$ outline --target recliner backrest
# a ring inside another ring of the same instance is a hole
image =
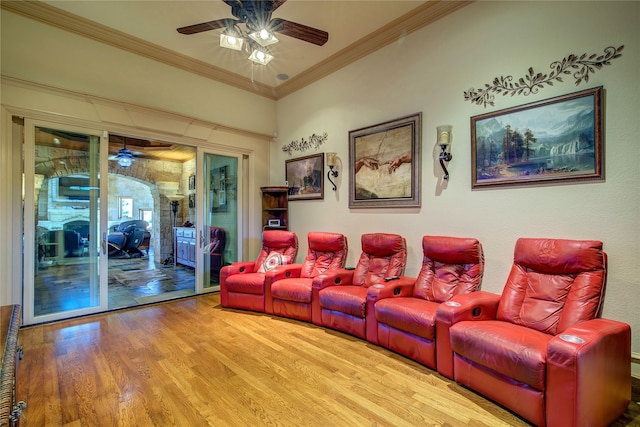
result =
[[[117,228],[118,231],[123,231],[132,226],[145,230],[148,228],[149,224],[147,221],[141,220],[127,220],[129,221],[124,221],[119,224]]]
[[[361,238],[362,252],[355,269],[352,282],[353,285],[369,287],[377,283],[382,283],[385,277],[395,276],[399,276],[403,274],[405,269],[407,256],[406,243],[405,238],[397,234],[381,233],[372,233],[368,234],[363,234]]]
[[[578,322],[595,318],[601,315],[606,283],[606,273],[607,259],[600,241],[587,240],[535,239],[521,238],[516,242],[513,265],[501,297],[497,313],[497,319],[507,321],[534,329],[552,335],[558,334]]]
[[[254,271],[258,271],[264,262],[271,253],[278,253],[287,259],[289,263],[295,262],[295,259],[297,255],[298,245],[297,235],[293,232],[282,230],[265,230],[263,233],[263,244],[256,261]]]
[[[308,253],[303,263],[300,276],[304,278],[312,278],[329,270],[335,270],[344,267],[346,260],[348,250],[347,237],[339,233],[317,232],[308,232]]]
[[[447,301],[455,295],[473,292],[480,289],[484,270],[484,258],[482,245],[477,239],[469,238],[434,236],[423,236],[422,242],[423,254],[423,262],[414,287],[413,296],[419,298],[440,303]]]

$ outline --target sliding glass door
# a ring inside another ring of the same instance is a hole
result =
[[[169,142],[144,140],[135,137],[111,134],[104,131],[24,119],[24,239],[23,302],[24,324],[29,325],[219,290],[221,268],[241,258],[243,254],[242,236],[247,223],[242,195],[247,193],[243,186],[248,160],[247,155],[226,155]],[[118,156],[124,150],[132,152],[133,163],[122,166]]]
[[[24,165],[24,253],[32,256],[24,256],[24,324],[38,323],[106,310],[107,283],[105,275],[101,273],[106,266],[106,257],[100,257],[100,252],[106,250],[106,227],[101,224],[101,176],[101,152],[106,152],[107,138],[102,132],[88,129],[65,127],[55,124],[25,120]],[[107,168],[104,157],[102,167]]]
[[[200,151],[199,158],[203,173],[198,185],[202,209],[199,230],[199,251],[202,270],[202,289],[207,290],[219,290],[220,278],[220,270],[223,266],[238,260],[238,256],[242,251],[240,235],[242,213],[240,196],[242,187],[242,157],[228,156]]]

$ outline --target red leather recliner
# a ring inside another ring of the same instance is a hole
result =
[[[435,320],[438,306],[455,295],[473,292],[480,289],[484,268],[484,258],[482,246],[477,239],[469,238],[433,236],[424,236],[422,240],[423,256],[422,267],[417,278],[402,277],[397,281],[390,281],[383,286],[375,285],[368,290],[368,305],[374,305],[374,319],[367,318],[367,329],[377,333],[366,337],[369,341],[399,353],[436,370],[436,333]],[[369,322],[377,322],[377,330],[370,327]]]
[[[298,249],[298,241],[295,233],[282,230],[264,230],[263,235],[263,245],[255,262],[236,262],[223,267],[220,272],[220,298],[222,306],[263,312],[265,311],[265,280],[267,271],[281,264],[294,262]]]
[[[607,426],[623,414],[630,400],[631,386],[631,332],[628,324],[600,318],[606,282],[606,256],[599,241],[558,240],[548,239],[519,239],[516,243],[513,266],[501,296],[482,291],[454,297],[451,301],[460,305],[440,305],[437,314],[437,337],[438,369],[441,373],[499,403],[538,426]],[[447,347],[441,340],[450,342],[450,354],[445,354]]]
[[[402,275],[405,269],[407,254],[405,238],[397,234],[379,233],[363,234],[361,240],[362,252],[354,270],[343,269],[316,277],[313,281],[313,289],[312,304],[317,304],[312,310],[312,321],[316,324],[348,333],[364,339],[367,337],[366,326],[366,317],[374,317],[373,308],[367,306],[367,289],[376,283],[384,283],[385,278]]]
[[[281,266],[268,273],[269,279],[265,281],[265,311],[270,314],[312,322],[312,282],[314,277],[345,267],[348,248],[347,239],[343,234],[323,232],[309,232],[308,237],[308,253],[303,263]]]

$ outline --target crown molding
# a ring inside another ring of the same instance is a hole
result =
[[[305,87],[338,70],[388,45],[401,39],[409,34],[426,26],[444,17],[453,12],[474,2],[475,0],[456,1],[442,0],[432,0],[425,3],[361,39],[319,63],[312,68],[291,79],[275,88],[277,100]]]
[[[451,1],[447,0],[431,0],[361,39],[307,70],[276,87],[272,87],[258,82],[252,82],[247,78],[212,65],[181,54],[98,23],[54,7],[39,1],[12,1],[2,0],[0,4],[0,8],[26,17],[106,44],[240,89],[271,99],[276,100],[295,92],[401,38],[440,19],[449,14],[476,1],[474,0]]]
[[[254,93],[271,99],[275,99],[272,87],[256,82],[252,82],[244,77],[196,59],[184,55],[90,20],[54,7],[39,1],[4,1],[0,2],[0,8],[29,18],[88,38],[174,67]]]
[[[0,74],[0,81],[1,85],[7,85],[76,100],[97,107],[102,106],[128,113],[132,113],[147,116],[159,117],[165,120],[180,123],[185,129],[189,127],[205,128],[211,131],[222,132],[266,142],[271,142],[274,136],[262,133],[229,126],[223,124],[195,118],[173,112],[131,103],[113,100],[99,96],[25,80]],[[55,113],[30,111],[25,115],[46,120],[74,120],[73,124],[81,125],[77,118]],[[129,123],[108,122],[103,120],[103,123],[108,123],[109,130],[123,132],[132,128],[139,130],[155,131],[157,128],[147,129],[142,126]],[[165,130],[163,134],[155,137],[161,139],[170,134],[181,137],[200,144],[207,139],[191,137],[184,133],[172,132]],[[81,122],[84,127],[96,127],[96,122]],[[6,105],[16,113],[22,110],[17,107]]]

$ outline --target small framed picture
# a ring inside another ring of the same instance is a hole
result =
[[[299,200],[324,199],[324,152],[317,154],[285,161],[286,181],[288,185],[288,200]]]
[[[196,184],[195,177],[196,179],[195,175],[191,175],[189,178],[189,190],[195,190],[196,188]]]

